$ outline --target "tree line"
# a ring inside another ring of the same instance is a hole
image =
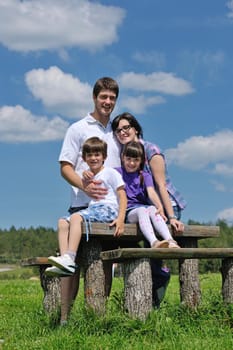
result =
[[[52,228],[39,227],[21,228],[17,229],[13,226],[8,230],[0,230],[0,263],[19,263],[22,259],[30,257],[54,255],[58,250],[57,231]],[[204,239],[199,241],[199,247],[233,247],[233,226],[229,226],[225,221],[218,221],[216,225],[220,226],[220,236],[216,238],[212,238]],[[216,272],[219,270],[221,262],[220,259],[212,259],[210,260],[200,260],[200,271],[203,272],[211,271]],[[167,262],[173,273],[178,271],[177,262],[172,260]],[[210,223],[201,223],[191,220],[189,220],[188,224],[197,225],[210,225]]]

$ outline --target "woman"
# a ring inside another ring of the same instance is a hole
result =
[[[173,230],[177,232],[182,232],[184,229],[184,224],[180,221],[181,215],[181,211],[186,207],[186,202],[175,188],[168,177],[164,154],[161,151],[158,146],[149,142],[143,140],[143,134],[142,129],[136,118],[131,114],[126,112],[115,117],[112,122],[112,129],[118,141],[123,145],[131,141],[139,141],[144,145],[146,162],[145,163],[145,170],[149,171],[152,174],[156,191],[159,195],[169,222]],[[162,261],[157,259],[151,259],[152,280],[153,290],[152,288],[153,305],[158,308],[159,308],[161,302],[164,297],[170,278],[170,273],[168,268],[162,266]],[[144,245],[149,246],[146,241]]]
[[[185,200],[183,198],[173,185],[167,173],[167,169],[164,155],[158,146],[149,142],[143,140],[143,134],[141,126],[135,117],[129,113],[126,112],[119,115],[112,120],[112,129],[118,141],[123,145],[131,141],[140,141],[144,146],[146,158],[145,170],[149,171],[153,176],[155,188],[159,195],[168,219],[172,227],[176,231],[184,231],[184,224],[180,221],[181,215],[181,211],[185,208],[186,204]]]

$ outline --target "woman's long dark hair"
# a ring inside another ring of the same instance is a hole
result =
[[[143,138],[143,131],[141,126],[135,117],[131,114],[127,112],[123,112],[125,113],[120,114],[113,119],[112,122],[112,129],[114,133],[117,129],[119,125],[119,122],[123,119],[127,120],[129,123],[131,127],[135,128],[135,129],[137,133],[138,138]]]

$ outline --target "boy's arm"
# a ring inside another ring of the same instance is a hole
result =
[[[117,189],[118,200],[119,202],[119,208],[118,217],[109,225],[112,226],[116,226],[114,234],[114,236],[119,236],[123,234],[124,230],[124,224],[126,211],[127,205],[127,198],[124,186],[122,186]]]

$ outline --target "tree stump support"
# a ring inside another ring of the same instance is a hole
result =
[[[199,263],[198,259],[179,259],[179,272],[180,294],[180,299],[181,303],[193,309],[194,309],[200,304],[201,300],[201,291],[199,277]],[[189,238],[185,240],[181,240],[180,245],[183,248],[197,248],[197,240],[195,239]]]
[[[106,305],[105,286],[105,275],[104,271],[103,262],[100,256],[102,249],[101,245],[100,240],[93,238],[87,242],[83,242],[82,247],[82,254],[81,252],[82,260],[82,265],[84,272],[84,294],[85,300],[87,307],[91,308],[96,314],[103,315],[105,312]]]
[[[233,303],[233,259],[231,258],[227,258],[222,260],[222,266],[220,270],[222,275],[222,293],[223,299],[225,303]]]
[[[124,276],[124,303],[125,309],[129,314],[133,318],[139,318],[137,319],[145,320],[152,309],[152,282],[150,262],[150,258],[142,258],[144,259],[126,260],[123,266]]]

